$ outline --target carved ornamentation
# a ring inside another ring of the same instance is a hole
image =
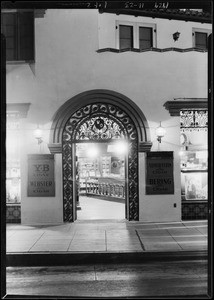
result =
[[[208,111],[206,110],[181,110],[180,113],[180,124],[181,130],[207,130],[208,124]]]

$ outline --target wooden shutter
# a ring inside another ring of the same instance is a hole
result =
[[[199,48],[207,49],[207,33],[201,32],[195,32],[195,46]]]
[[[120,25],[119,27],[120,29],[120,49],[133,48],[133,26]]]
[[[153,46],[152,29],[153,28],[145,27],[139,27],[139,43],[140,49],[144,49],[151,48]]]
[[[34,60],[34,16],[33,12],[14,12],[12,13],[2,13],[2,32],[5,36],[6,40],[6,61],[25,61]]]
[[[16,18],[16,14],[14,13],[2,13],[2,21],[1,19],[2,27],[2,33],[4,34],[6,41],[6,60],[10,61],[18,59],[17,58],[17,42],[16,35],[17,37]]]
[[[18,15],[18,28],[19,30],[18,35],[19,44],[18,55],[18,59],[21,60],[34,60],[34,19],[33,12],[20,12]]]

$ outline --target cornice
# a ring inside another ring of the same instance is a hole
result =
[[[139,53],[152,51],[153,52],[159,52],[164,53],[162,52],[167,52],[171,51],[184,53],[189,52],[195,51],[196,52],[201,52],[203,53],[208,51],[207,49],[203,49],[195,47],[187,48],[182,49],[182,48],[171,47],[167,48],[158,48],[152,47],[150,48],[145,49],[131,48],[122,49],[110,48],[105,48],[99,49],[98,48],[97,53],[108,52],[120,53],[127,52],[135,52]]]
[[[7,114],[11,114],[15,113],[19,115],[20,118],[26,118],[30,107],[31,103],[8,103],[7,102],[6,107]]]
[[[171,116],[180,116],[180,110],[185,109],[207,109],[208,107],[208,103],[207,98],[179,98],[172,101],[169,101],[165,102],[163,106],[164,106],[166,110],[168,110]]]

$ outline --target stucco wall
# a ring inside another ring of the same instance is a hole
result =
[[[161,146],[161,151],[174,151],[175,196],[166,196],[146,197],[144,189],[145,175],[144,159],[141,153],[140,158],[140,219],[148,221],[172,219],[176,220],[180,219],[180,174],[178,153],[179,149],[179,120],[170,116],[163,106],[166,101],[180,97],[207,98],[207,53],[195,52],[180,53],[171,51],[162,53],[152,52],[136,53],[132,52],[116,53],[109,52],[97,53],[98,49],[105,47],[115,47],[115,23],[117,19],[157,24],[157,48],[174,47],[186,48],[192,47],[192,27],[211,28],[211,24],[197,24],[193,22],[170,21],[139,17],[108,14],[100,14],[95,10],[75,10],[54,9],[46,11],[44,18],[35,19],[35,64],[7,64],[7,103],[14,103],[31,102],[27,118],[22,121],[21,127],[23,140],[22,151],[22,223],[55,223],[62,222],[62,195],[61,162],[60,157],[56,154],[56,197],[35,199],[27,198],[26,193],[27,176],[26,161],[27,153],[48,153],[49,134],[52,118],[57,110],[65,101],[82,92],[95,89],[105,89],[121,93],[136,103],[143,112],[149,123],[153,145],[152,150],[156,151],[158,146],[155,135],[155,129],[161,120],[167,131]],[[42,148],[40,150],[32,133],[39,123],[44,132]],[[178,42],[174,42],[171,35],[176,31],[182,32]],[[172,203],[177,203],[177,209],[173,207]]]
[[[170,142],[165,138],[163,138],[161,144],[158,145],[158,142],[154,141],[154,145],[152,150],[157,151],[173,151],[173,164],[174,186],[174,194],[152,195],[146,195],[146,153],[139,153],[139,177],[140,205],[140,220],[151,222],[152,221],[160,222],[169,221],[181,221],[181,191],[180,168],[180,160],[179,153],[180,149],[179,142],[180,137],[179,122],[179,117],[175,117],[174,120],[175,120],[174,125],[176,126],[173,131],[174,141]]]

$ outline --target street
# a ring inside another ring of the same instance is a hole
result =
[[[207,260],[180,260],[178,261],[151,261],[135,264],[104,264],[71,266],[41,267],[7,267],[7,295],[56,296],[85,297],[118,297],[173,296],[203,296],[207,295]]]

